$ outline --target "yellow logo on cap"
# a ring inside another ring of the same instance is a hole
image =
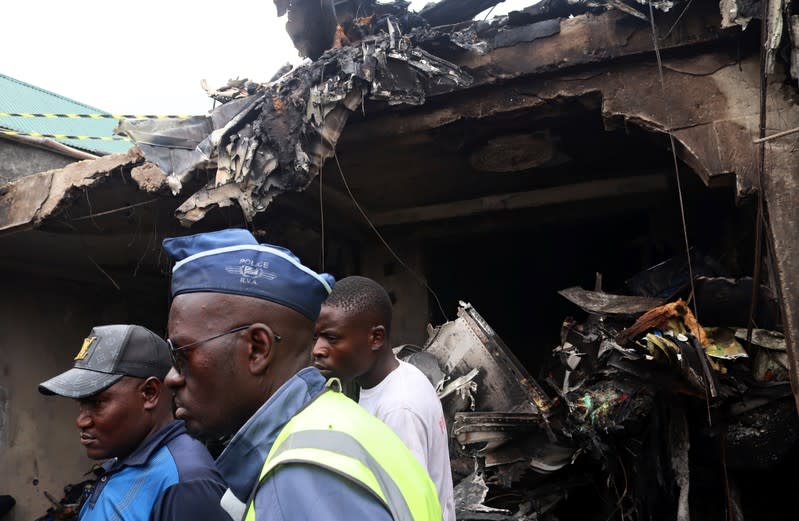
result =
[[[97,337],[86,337],[80,350],[76,356],[75,356],[74,360],[83,360],[86,356],[90,347],[95,340],[97,340]]]

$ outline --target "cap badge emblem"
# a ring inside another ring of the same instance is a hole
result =
[[[75,357],[74,360],[83,360],[86,356],[90,347],[97,339],[97,337],[86,337],[84,341],[80,350]]]

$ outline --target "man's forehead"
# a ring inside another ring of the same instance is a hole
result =
[[[179,295],[174,298],[170,306],[167,328],[169,336],[174,336],[178,334],[191,336],[196,333],[237,326],[243,323],[265,322],[271,325],[279,320],[279,311],[290,312],[294,311],[274,303],[246,296],[212,292],[193,292]]]
[[[210,298],[195,294],[185,294],[177,297],[171,302],[167,323],[167,332],[169,337],[186,336],[193,336],[211,328],[217,327],[222,315],[218,310],[213,300],[206,300]]]
[[[171,324],[175,319],[192,322],[193,317],[206,321],[215,315],[226,314],[232,309],[236,309],[239,307],[236,299],[234,295],[230,295],[207,292],[197,293],[187,293],[176,296],[171,302],[169,312],[169,320]]]
[[[212,292],[190,292],[188,293],[183,293],[173,298],[171,305],[172,308],[177,307],[204,305],[212,305],[217,302],[228,300],[234,295]]]
[[[241,307],[249,309],[256,307],[262,310],[271,309],[291,309],[276,302],[246,295],[242,295],[231,293],[202,291],[204,292],[193,292],[183,293],[173,298],[170,309],[190,307],[200,307],[209,309],[218,308],[223,308],[227,309],[231,306]]]
[[[345,321],[351,318],[346,309],[340,307],[323,304],[320,310],[319,321],[337,322],[341,321]]]
[[[333,305],[323,305],[321,309],[319,319],[317,324],[322,326],[343,328],[350,327],[372,327],[375,318],[368,313],[360,313],[356,311]]]

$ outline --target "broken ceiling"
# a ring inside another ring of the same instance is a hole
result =
[[[358,45],[336,49],[309,65],[298,68],[254,94],[223,105],[206,118],[197,117],[190,120],[164,123],[157,121],[123,121],[118,129],[134,140],[148,159],[170,175],[173,191],[177,193],[188,178],[209,165],[216,165],[215,179],[189,198],[178,210],[178,218],[187,223],[201,219],[209,208],[228,205],[235,200],[249,218],[265,209],[278,192],[303,190],[318,173],[325,160],[332,155],[337,141],[351,112],[363,106],[366,100],[384,102],[388,104],[422,105],[428,96],[468,87],[472,81],[471,77],[456,66],[414,45],[402,35],[396,23],[388,20],[389,32]]]
[[[652,51],[652,43],[645,5],[636,3],[547,1],[491,21],[470,21],[475,14],[499,2],[493,1],[437,2],[415,14],[407,10],[407,2],[380,3],[366,0],[343,0],[314,3],[275,0],[279,13],[288,12],[287,28],[301,53],[317,59],[296,68],[270,83],[234,89],[229,101],[207,115],[181,121],[123,121],[118,130],[135,141],[147,159],[169,175],[168,186],[185,200],[176,213],[185,226],[202,219],[211,208],[238,203],[248,219],[265,210],[279,192],[304,190],[333,153],[351,114],[407,113],[410,119],[420,115],[407,109],[425,104],[428,100],[522,77],[559,72],[563,81],[514,92],[498,88],[486,98],[429,112],[423,117],[439,126],[460,119],[539,106],[557,98],[601,95],[603,114],[610,127],[624,121],[655,132],[673,128],[681,157],[710,185],[718,175],[737,172],[741,197],[752,191],[745,172],[752,170],[750,155],[733,153],[750,141],[749,106],[730,103],[724,76],[737,61],[722,53],[699,60],[679,59],[665,63],[666,81],[678,86],[665,104],[656,95],[658,88],[657,72],[650,63],[628,68],[568,76],[570,69]],[[679,19],[672,13],[659,18],[661,49],[736,38],[738,29],[721,30],[717,7],[697,6],[693,16]],[[709,103],[698,106],[682,97],[681,82],[704,80],[698,92]],[[213,178],[196,193],[182,195],[183,184],[210,169]],[[386,135],[409,128],[405,122],[387,126],[382,120],[378,131]],[[322,44],[309,40],[321,37],[319,27],[330,32]],[[653,6],[669,12],[674,5],[664,1]],[[732,141],[740,145],[733,147],[720,144]]]

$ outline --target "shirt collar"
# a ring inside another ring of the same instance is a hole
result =
[[[115,458],[108,461],[102,465],[103,469],[107,472],[115,471],[128,466],[140,466],[146,464],[154,452],[176,437],[186,432],[183,420],[173,420],[163,428],[148,437],[130,454],[122,460]]]
[[[266,458],[277,436],[286,424],[294,415],[317,395],[325,389],[325,379],[317,369],[309,367],[300,371],[280,387],[235,434],[225,449],[216,461],[217,468],[236,497],[243,502],[247,501],[249,495],[259,476]]]

